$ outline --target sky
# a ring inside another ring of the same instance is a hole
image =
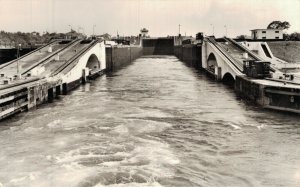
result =
[[[108,33],[112,35],[131,35],[138,35],[141,28],[146,27],[149,31],[150,36],[156,37],[158,36],[177,35],[179,32],[179,23],[181,35],[194,36],[198,32],[204,32],[205,36],[214,34],[220,37],[225,35],[227,30],[227,36],[232,37],[240,35],[250,35],[250,29],[266,28],[269,23],[275,20],[283,21],[287,21],[292,25],[287,31],[287,33],[300,32],[300,0],[0,0],[0,30],[15,32],[19,31],[26,32],[36,31],[42,33],[46,31],[51,32],[68,32],[71,28],[89,35],[94,33],[99,34]]]

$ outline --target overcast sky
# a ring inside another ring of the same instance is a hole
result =
[[[225,33],[225,24],[228,30],[228,35],[232,37],[243,34],[251,35],[249,29],[262,28],[266,28],[269,23],[274,20],[286,21],[290,22],[291,27],[287,32],[300,32],[300,0],[0,0],[0,30],[11,31],[9,32],[23,31],[27,32],[34,31],[42,32],[46,31],[51,32],[65,32],[69,31],[71,27],[76,30],[81,26],[86,34],[93,34],[93,25],[95,25],[95,34],[109,33],[116,36],[117,30],[120,35],[138,35],[140,28],[144,27],[148,28],[150,36],[161,36],[174,35],[178,34],[178,25],[181,24],[181,33],[184,35],[194,35],[198,32],[203,32],[207,35],[211,35],[214,27],[215,36],[223,36]]]

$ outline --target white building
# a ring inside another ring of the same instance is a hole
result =
[[[282,29],[255,29],[250,31],[252,32],[251,35],[253,40],[262,40],[279,39],[283,39],[283,33]]]

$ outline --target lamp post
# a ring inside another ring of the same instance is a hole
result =
[[[179,23],[179,37],[180,35],[180,29],[181,25]]]
[[[17,75],[19,79],[21,78],[20,67],[19,59],[20,55],[20,50],[21,44],[18,44],[17,53]]]
[[[209,24],[213,27],[212,28],[213,33],[212,31],[214,37],[214,25],[213,24]]]

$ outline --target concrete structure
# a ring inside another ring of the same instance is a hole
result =
[[[282,78],[285,76],[282,74],[294,75],[296,81],[296,79],[298,79],[300,83],[300,73],[299,68],[300,70],[300,65],[299,42],[283,41],[279,42],[279,41],[268,42],[254,41],[244,41],[242,42],[238,42],[242,45],[252,51],[259,56],[265,61],[267,61],[271,62],[271,66],[275,69],[280,70],[273,73],[273,78]]]
[[[174,36],[174,44],[175,46],[189,44],[194,44],[196,40],[191,36],[183,36],[179,35],[181,36]]]
[[[281,69],[286,66],[287,62],[281,59],[276,57],[273,53],[267,42],[253,41],[245,41],[243,42],[238,42],[242,45],[248,49],[252,51],[264,60],[267,61],[271,62],[272,66],[273,67],[277,69]],[[274,74],[274,76],[279,77],[277,76],[282,76],[282,73],[277,74],[279,75]]]
[[[148,34],[149,32],[149,30],[145,28],[144,28],[140,30],[141,37],[145,38],[150,36]]]
[[[59,72],[53,72],[52,76],[58,76],[61,78],[62,82],[68,84],[78,80],[79,79],[86,80],[88,76],[97,73],[106,69],[106,64],[105,45],[103,41],[101,42],[97,42],[93,43],[86,49],[84,51],[73,57],[71,58],[74,58],[70,61],[68,66],[64,66],[57,71]]]
[[[242,75],[243,69],[243,60],[250,59],[259,59],[251,54],[246,58],[242,55],[248,51],[237,45],[234,41],[224,38],[222,42],[217,42],[213,37],[209,37],[204,40],[202,47],[202,67],[214,76],[217,80],[230,81],[234,81],[237,75]]]
[[[0,101],[0,119],[5,118],[15,113],[27,110],[47,101],[50,102],[61,94],[65,94],[79,85],[98,76],[103,74],[105,70],[112,71],[120,68],[128,64],[141,55],[175,55],[190,65],[200,69],[204,69],[211,75],[217,79],[229,83],[235,83],[236,91],[246,96],[264,107],[293,112],[299,112],[300,108],[300,84],[294,81],[274,79],[255,79],[244,76],[243,61],[245,60],[254,62],[261,61],[268,59],[276,59],[264,42],[256,43],[257,45],[250,43],[239,43],[229,38],[216,39],[213,37],[204,38],[198,45],[189,44],[178,46],[174,46],[174,37],[167,37],[165,38],[147,38],[143,39],[143,48],[136,46],[119,46],[105,45],[104,41],[100,40],[60,40],[54,41],[17,59],[0,66]],[[20,69],[21,78],[16,74],[16,70],[19,65]]]
[[[71,90],[84,83],[102,74],[106,71],[116,70],[121,67],[128,64],[138,57],[142,55],[142,48],[130,46],[124,47],[119,47],[108,45],[106,46],[102,40],[78,40],[60,40],[54,41],[20,58],[7,63],[0,66],[0,83],[3,83],[0,86],[0,120],[19,112],[25,111],[45,102],[51,102],[61,94],[66,94]],[[16,77],[16,69],[18,63],[22,67],[21,78]]]
[[[268,79],[254,79],[244,76],[236,76],[235,88],[236,92],[241,96],[246,98],[265,108],[283,111],[296,113],[300,114],[300,84],[296,84],[296,83],[284,80]]]
[[[174,55],[182,61],[189,65],[189,66],[193,67],[197,69],[201,69],[202,67],[202,60],[201,56],[202,52],[202,45],[198,45],[189,44],[185,45],[182,45],[174,46]]]
[[[17,112],[27,110],[47,101],[51,102],[56,97],[61,94],[65,94],[72,89],[85,82],[91,77],[102,74],[106,68],[106,58],[104,41],[96,40],[75,40],[71,41],[67,40],[56,40],[20,58],[7,63],[0,66],[1,75],[0,79],[6,83],[0,87],[0,120]],[[16,68],[19,64],[21,68],[21,72],[22,77],[20,79],[16,74]]]
[[[106,70],[109,71],[115,71],[125,66],[130,64],[133,61],[139,57],[143,55],[143,48],[139,46],[113,46],[107,45],[106,48]]]
[[[253,40],[275,40],[275,39],[279,40],[283,39],[283,33],[282,29],[253,29],[255,30],[251,30],[251,36]]]
[[[221,80],[228,83],[230,80],[234,83],[236,92],[240,95],[245,97],[265,108],[291,112],[296,113],[300,113],[300,82],[296,80],[288,80],[284,78],[285,75],[276,68],[276,63],[282,63],[279,59],[274,56],[266,42],[238,43],[233,40],[228,38],[216,39],[208,37],[204,39],[202,50],[202,67],[215,77],[217,80]],[[243,60],[266,61],[273,63],[272,71],[276,71],[273,74],[273,78],[255,78],[247,77],[244,73]]]

